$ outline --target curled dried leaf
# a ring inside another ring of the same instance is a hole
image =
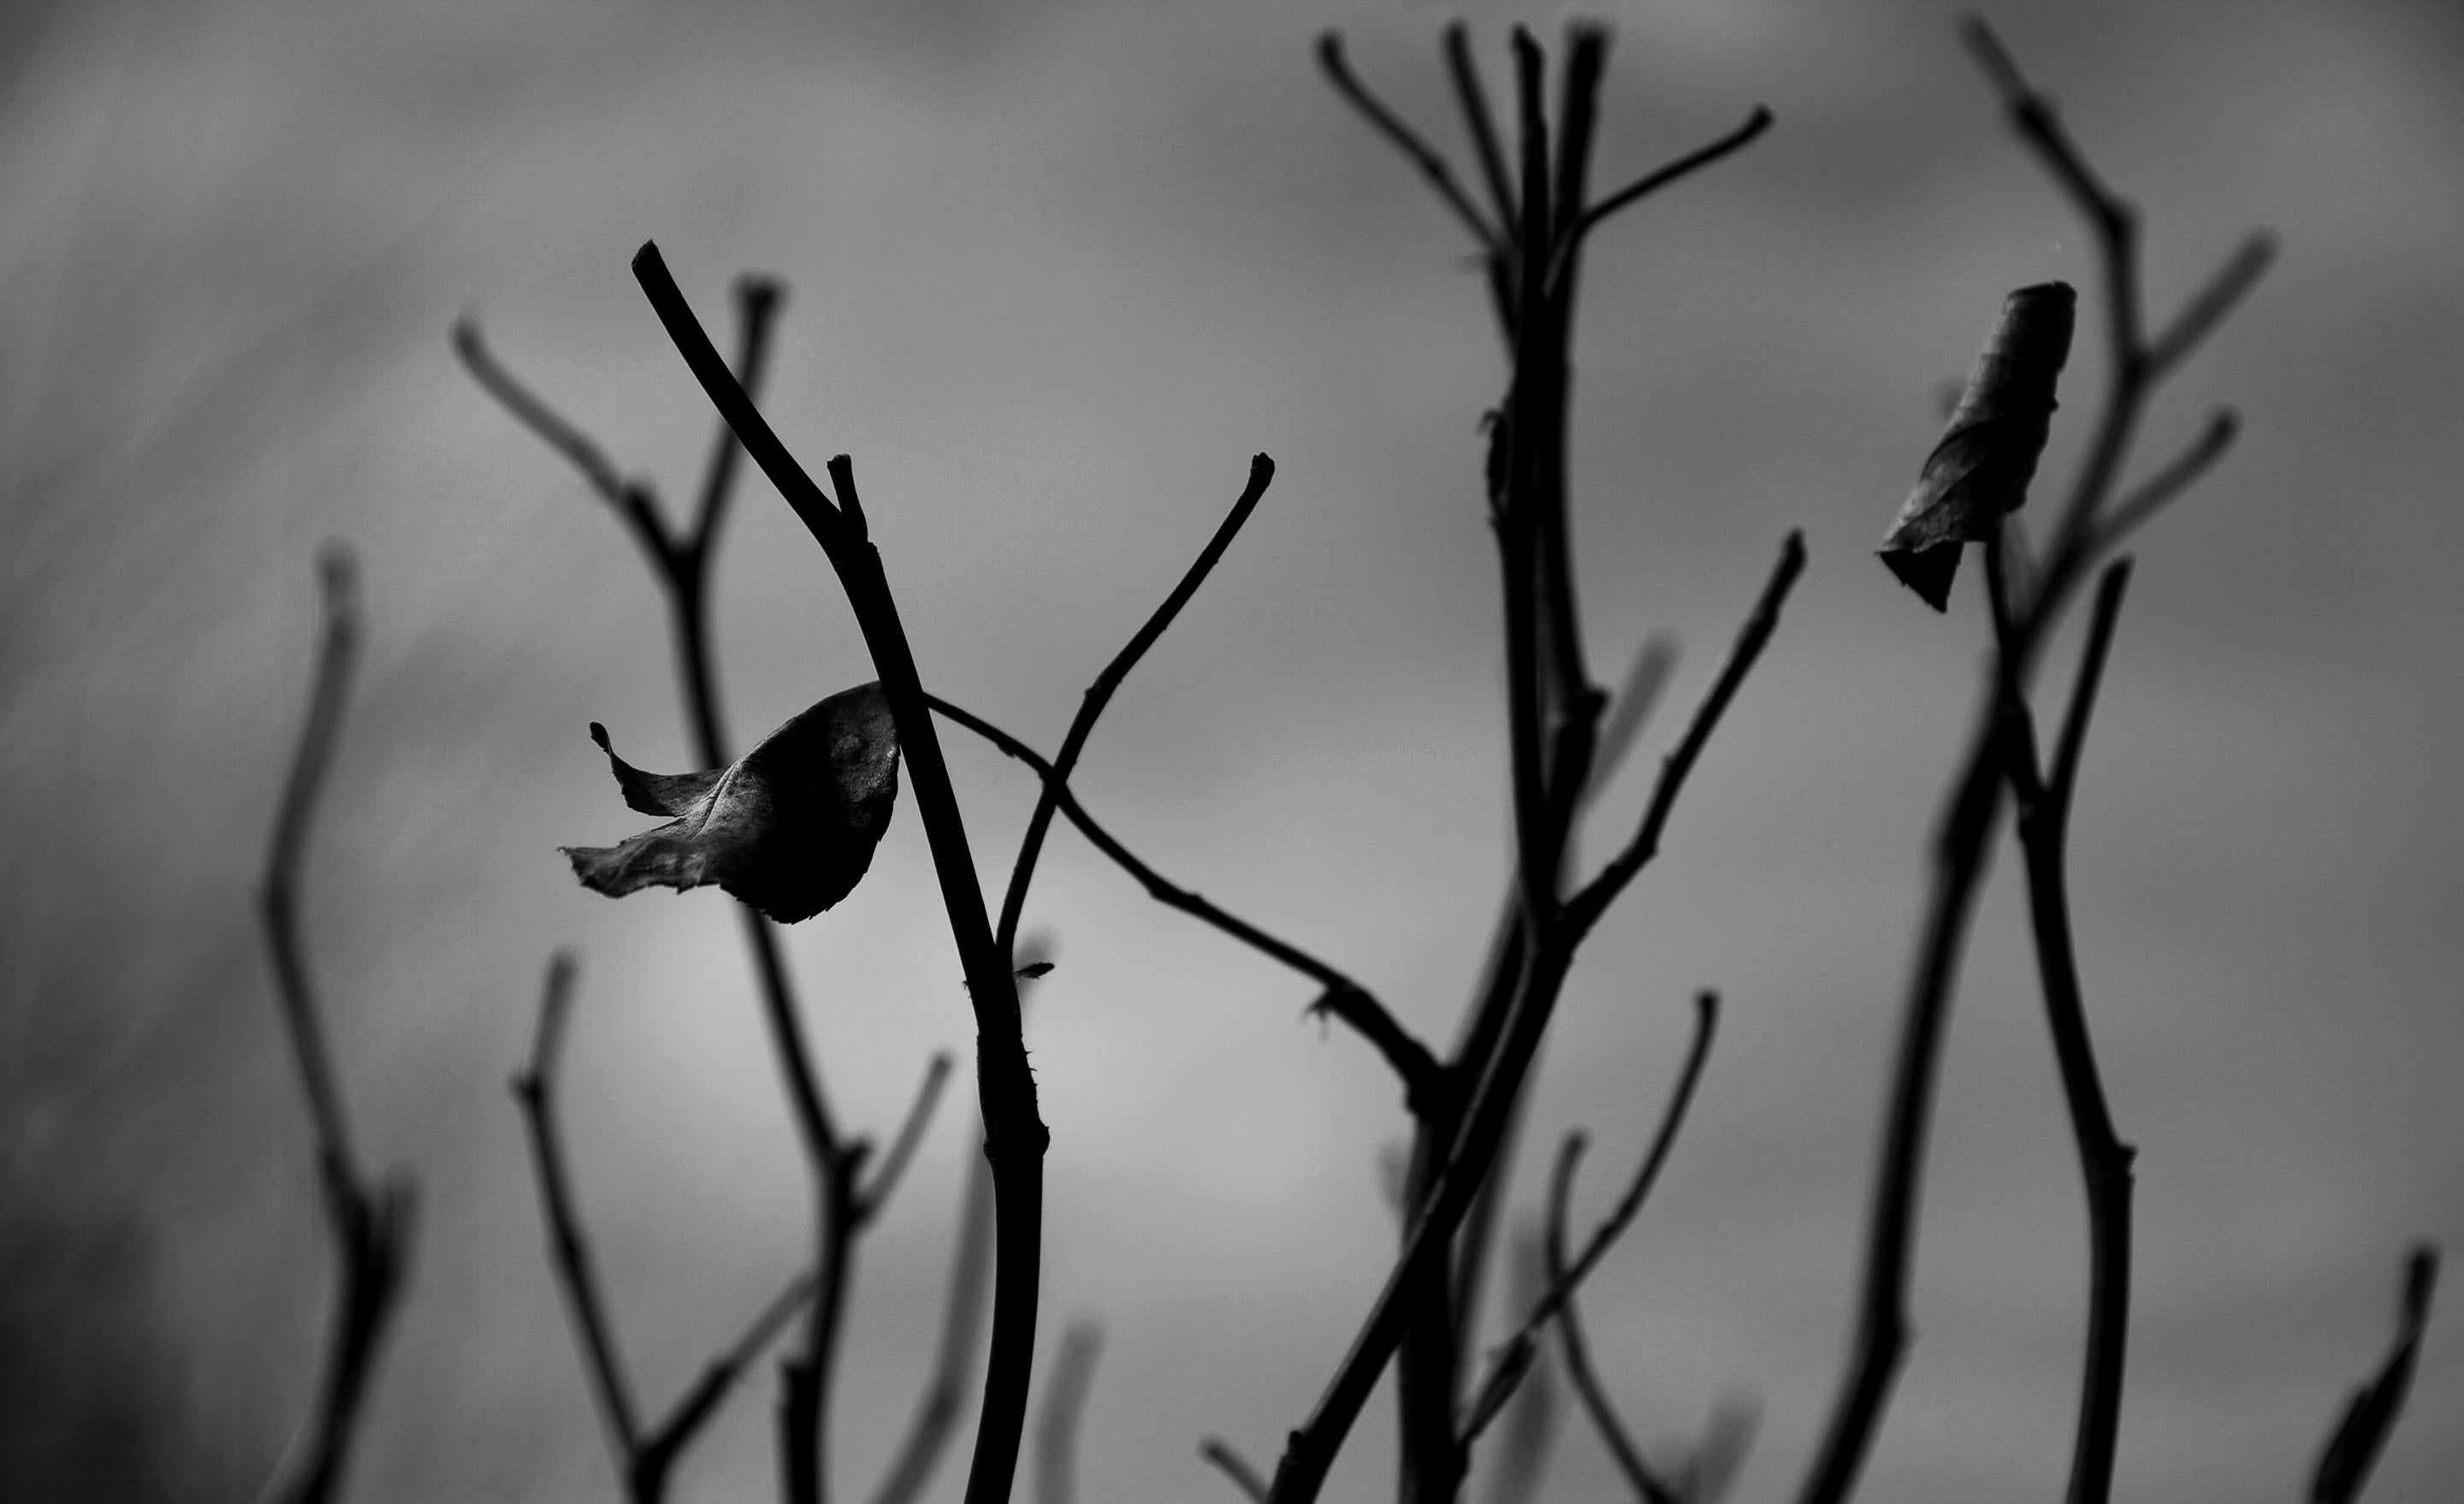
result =
[[[2057,383],[2070,347],[2076,300],[2070,285],[2054,282],[2021,288],[2010,294],[1939,441],[1925,462],[1919,482],[1895,519],[1879,554],[1895,575],[1939,611],[1945,609],[1964,543],[1991,540],[2002,518],[2022,503],[2049,431]]]
[[[603,725],[590,726],[631,809],[674,818],[611,848],[564,848],[583,885],[614,897],[655,884],[684,890],[714,883],[779,922],[797,922],[835,905],[861,880],[891,817],[896,796],[898,745],[891,713],[879,683],[868,683],[826,697],[786,722],[737,762],[722,769],[677,775],[652,774],[634,767],[616,755]]]

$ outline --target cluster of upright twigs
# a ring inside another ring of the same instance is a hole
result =
[[[1985,22],[1969,17],[1963,33],[2022,138],[2087,223],[2099,254],[2109,366],[2100,408],[2068,495],[2034,558],[2014,516],[1986,544],[1986,581],[1995,649],[1975,727],[1936,835],[1932,887],[1892,1081],[1852,1360],[1800,1496],[1805,1504],[1837,1504],[1849,1495],[1877,1431],[1908,1338],[1906,1308],[1925,1139],[1963,940],[1987,867],[2004,791],[2014,807],[2041,988],[2085,1190],[2090,1265],[2087,1330],[2068,1498],[2075,1504],[2101,1504],[2109,1496],[2120,1414],[2128,1313],[2134,1152],[2116,1131],[2090,1040],[2069,912],[2065,842],[2084,739],[2129,576],[2129,559],[2113,556],[2121,541],[2203,474],[2232,442],[2236,418],[2221,409],[2185,449],[2130,490],[2121,486],[2130,450],[2155,390],[2237,303],[2272,258],[2272,238],[2253,233],[2169,321],[2151,331],[2145,319],[2138,212],[2103,181],[2066,131],[2051,100],[2029,82]],[[2029,685],[2066,607],[2092,571],[2099,577],[2076,675],[2049,758],[2036,734]],[[2374,1455],[2394,1405],[2356,1404],[2360,1435],[2330,1457]],[[2406,1371],[2428,1294],[2428,1263],[2417,1262],[2415,1315],[2400,1351]]]
[[[1442,156],[1353,77],[1333,35],[1321,43],[1320,58],[1339,92],[1416,164],[1476,241],[1511,359],[1506,401],[1488,419],[1487,502],[1503,563],[1516,858],[1488,963],[1459,1038],[1444,1057],[1415,1037],[1375,996],[1343,971],[1163,877],[1096,822],[1067,785],[1077,738],[1048,761],[1011,734],[946,701],[935,707],[1037,770],[1045,785],[1039,825],[1056,809],[1155,896],[1301,973],[1322,990],[1313,1008],[1340,1019],[1370,1042],[1397,1074],[1416,1131],[1404,1188],[1404,1248],[1350,1353],[1268,1480],[1220,1438],[1200,1449],[1249,1495],[1287,1504],[1312,1499],[1381,1371],[1396,1360],[1402,1415],[1403,1498],[1436,1502],[1460,1493],[1473,1443],[1530,1367],[1531,1333],[1558,1316],[1614,1230],[1574,1265],[1555,1270],[1534,1316],[1466,1405],[1467,1361],[1500,1196],[1497,1169],[1512,1135],[1525,1082],[1579,943],[1652,856],[1684,779],[1768,639],[1804,560],[1801,541],[1792,535],[1726,666],[1667,760],[1639,829],[1599,873],[1569,889],[1568,859],[1579,819],[1631,741],[1669,663],[1659,643],[1643,652],[1604,727],[1611,697],[1589,681],[1581,647],[1566,499],[1571,335],[1582,242],[1608,215],[1751,141],[1771,120],[1758,108],[1740,129],[1599,199],[1588,194],[1589,163],[1608,38],[1598,28],[1573,29],[1557,121],[1547,118],[1542,50],[1526,32],[1514,33],[1520,159],[1510,177],[1463,29],[1448,31],[1445,53],[1488,193],[1484,207]],[[1708,1005],[1682,1099],[1617,1225],[1622,1228],[1661,1156],[1707,1043]]]
[[[323,629],[309,713],[282,792],[259,898],[261,917],[285,1027],[310,1110],[322,1204],[339,1262],[326,1354],[312,1414],[264,1497],[279,1504],[321,1504],[337,1495],[373,1367],[403,1291],[414,1228],[414,1184],[399,1171],[372,1180],[357,1158],[297,921],[301,874],[315,806],[332,763],[357,657],[360,634],[355,563],[336,546],[320,560]]]

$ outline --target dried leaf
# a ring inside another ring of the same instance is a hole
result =
[[[2058,374],[2068,355],[2076,299],[2068,284],[2054,282],[2022,288],[2009,295],[1942,437],[1925,461],[1916,487],[1898,514],[1879,553],[1887,567],[1938,611],[1946,608],[1963,544],[1991,540],[2003,516],[2021,505],[2047,437]]]
[[[898,740],[886,697],[878,683],[868,683],[829,697],[790,719],[737,762],[723,769],[681,775],[652,775],[618,758],[603,726],[592,723],[592,738],[605,750],[629,808],[676,818],[611,848],[564,848],[583,884],[614,897],[655,884],[684,890],[714,883],[779,922],[797,922],[835,905],[861,880],[891,815],[897,788]]]

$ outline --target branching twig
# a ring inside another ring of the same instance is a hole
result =
[[[533,1050],[527,1065],[512,1079],[511,1088],[523,1116],[549,1236],[552,1261],[582,1344],[595,1400],[619,1466],[628,1473],[639,1448],[640,1429],[588,1250],[574,1205],[553,1108],[554,1080],[570,1010],[577,962],[569,951],[557,951],[546,973]]]
[[[1014,1476],[1031,1373],[1040,1263],[1044,1154],[1050,1139],[1038,1112],[1010,963],[994,940],[964,827],[912,651],[877,549],[870,542],[849,458],[839,454],[828,465],[836,498],[822,491],[780,439],[708,339],[652,244],[646,243],[633,260],[637,279],[685,362],[724,420],[819,542],[842,583],[889,700],[919,821],[923,824],[978,1025],[979,1090],[997,1198],[997,1247],[992,1340],[967,1504],[1004,1504]]]
[[[1463,1426],[1465,1443],[1475,1438],[1503,1406],[1528,1364],[1540,1332],[1556,1316],[1636,1217],[1654,1184],[1683,1123],[1716,1032],[1719,1005],[1718,993],[1706,990],[1696,996],[1696,1034],[1651,1144],[1613,1211],[1595,1229],[1580,1255],[1570,1265],[1552,1253],[1548,1285],[1517,1331],[1501,1349]],[[1583,1134],[1571,1134],[1560,1151],[1558,1177],[1568,1183],[1586,1143]]]
[[[1689,772],[1747,675],[1750,672],[1776,626],[1780,609],[1805,564],[1802,533],[1792,531],[1783,544],[1780,559],[1738,637],[1727,661],[1675,749],[1667,756],[1641,822],[1628,845],[1568,903],[1568,919],[1578,935],[1594,924],[1629,882],[1657,852],[1660,837]]]
[[[1677,1504],[1673,1491],[1642,1455],[1609,1399],[1592,1362],[1565,1256],[1572,1184],[1583,1143],[1579,1135],[1570,1135],[1562,1147],[1551,1181],[1546,1228],[1548,1267],[1552,1287],[1566,1290],[1557,1317],[1557,1329],[1570,1381],[1616,1463],[1639,1496],[1652,1504]]]
[[[935,696],[928,697],[933,709],[1036,771],[1061,813],[1097,849],[1140,883],[1155,899],[1201,920],[1319,984],[1326,990],[1310,1007],[1335,1015],[1376,1047],[1405,1084],[1408,1098],[1426,1101],[1444,1089],[1438,1061],[1365,987],[1330,964],[1166,879],[1095,822],[1067,785],[1059,781],[1053,763],[1016,737],[964,708]]]
[[[548,1227],[552,1258],[580,1338],[612,1452],[632,1504],[655,1504],[664,1497],[674,1462],[750,1362],[815,1292],[811,1274],[798,1274],[734,1342],[707,1364],[702,1375],[646,1433],[639,1422],[573,1197],[555,1116],[555,1079],[570,1010],[577,963],[569,952],[559,951],[549,964],[531,1058],[511,1083],[522,1112]]]
[[[1095,723],[1129,673],[1160,637],[1203,583],[1264,496],[1275,474],[1272,458],[1262,453],[1253,456],[1247,482],[1235,504],[1177,584],[1088,689],[1045,777],[1018,852],[996,931],[996,942],[1005,957],[1012,953],[1026,896],[1049,824]]]
[[[2033,87],[1983,20],[1969,16],[1963,34],[2003,100],[2013,124],[2091,227],[2101,268],[2112,366],[2099,415],[2035,579],[2010,581],[2003,553],[1990,547],[1988,568],[1997,649],[1983,709],[1943,820],[1934,880],[1890,1095],[1857,1330],[1848,1372],[1801,1496],[1804,1504],[1840,1504],[1862,1467],[1907,1338],[1904,1316],[1925,1140],[1942,1039],[1968,920],[1985,867],[2005,780],[2022,800],[2022,837],[2030,852],[2031,896],[2047,1001],[2087,1183],[2091,1224],[2090,1332],[2069,1497],[2073,1504],[2101,1504],[2109,1490],[2126,1316],[2128,1247],[2128,1158],[2104,1115],[2079,1004],[2061,869],[2059,829],[2094,686],[2120,597],[2119,576],[2109,576],[2055,768],[2059,807],[2036,785],[2035,734],[2025,697],[2034,666],[2077,585],[2114,541],[2206,468],[2232,434],[2225,422],[2116,511],[2110,498],[2154,386],[2245,291],[2267,259],[2264,238],[2248,243],[2152,347],[2145,338],[2137,213],[2105,184],[2065,131],[2050,100]]]
[[[358,1166],[298,927],[297,899],[306,844],[316,802],[329,770],[352,677],[360,632],[354,561],[337,545],[320,558],[324,630],[308,717],[282,794],[259,895],[260,914],[282,1015],[308,1103],[317,1147],[321,1201],[340,1262],[326,1352],[312,1417],[264,1496],[284,1504],[323,1504],[337,1493],[378,1351],[399,1302],[414,1231],[415,1185],[400,1171],[372,1183]]]
[[[1503,252],[1504,237],[1496,227],[1489,224],[1466,194],[1446,160],[1387,105],[1371,94],[1351,71],[1340,33],[1331,30],[1320,36],[1316,49],[1320,65],[1339,94],[1368,121],[1375,130],[1411,160],[1485,249],[1494,254]]]
[[[1730,132],[1651,171],[1602,199],[1586,206],[1564,233],[1554,253],[1559,270],[1582,240],[1604,220],[1663,188],[1719,161],[1750,144],[1772,125],[1775,117],[1766,106],[1756,105],[1744,122]]]
[[[932,1058],[915,1097],[890,1148],[856,1199],[865,1219],[878,1215],[897,1184],[935,1111],[954,1062],[948,1051],[937,1051]]]

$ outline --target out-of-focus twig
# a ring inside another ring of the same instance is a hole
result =
[[[1037,1423],[1035,1471],[1035,1504],[1075,1504],[1077,1448],[1087,1401],[1102,1344],[1102,1329],[1091,1321],[1080,1320],[1068,1324],[1048,1378],[1045,1403]]]
[[[712,1359],[697,1381],[647,1430],[639,1420],[570,1183],[555,1112],[555,1078],[570,1014],[578,962],[569,952],[559,951],[549,964],[531,1058],[512,1080],[512,1091],[522,1112],[550,1240],[551,1258],[576,1326],[609,1444],[631,1504],[656,1504],[664,1498],[674,1463],[744,1370],[814,1293],[810,1273],[798,1274],[728,1348]]]
[[[1463,1426],[1466,1444],[1498,1413],[1528,1368],[1539,1335],[1558,1315],[1636,1217],[1656,1183],[1688,1110],[1718,1028],[1719,995],[1705,989],[1696,997],[1696,1028],[1691,1047],[1650,1145],[1618,1201],[1571,1265],[1557,1255],[1563,1251],[1552,1213],[1548,1278],[1529,1307],[1523,1324],[1502,1348]],[[1573,1173],[1588,1142],[1580,1132],[1570,1134],[1561,1147],[1551,1198],[1570,1189]]]
[[[284,1024],[310,1110],[323,1209],[340,1261],[325,1355],[312,1415],[263,1496],[283,1504],[325,1504],[339,1490],[377,1355],[398,1307],[413,1236],[415,1193],[410,1178],[398,1171],[372,1182],[359,1166],[299,930],[298,904],[305,850],[319,795],[331,765],[356,661],[360,634],[356,564],[338,544],[320,558],[323,630],[309,713],[282,792],[259,895],[260,915]]]
[[[2426,1244],[2416,1248],[2408,1258],[2395,1334],[2389,1354],[2373,1379],[2356,1390],[2337,1428],[2325,1446],[2314,1475],[2310,1497],[2313,1504],[2349,1504],[2358,1497],[2399,1414],[2410,1385],[2436,1276],[2437,1250]]]

